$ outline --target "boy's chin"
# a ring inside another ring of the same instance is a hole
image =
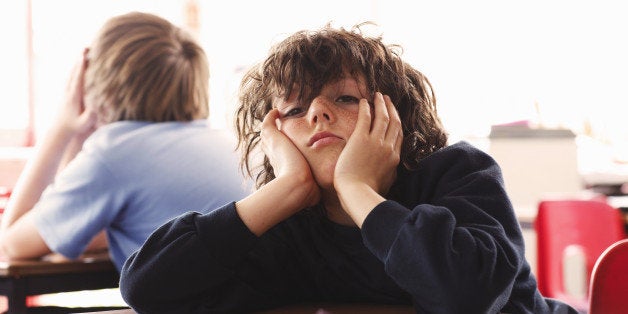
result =
[[[328,165],[327,167],[323,167],[327,170],[323,171],[318,171],[314,173],[313,172],[314,178],[315,180],[321,189],[326,190],[332,190],[334,189],[333,182],[333,178],[335,166],[335,162],[333,165]]]
[[[323,190],[332,190],[334,189],[333,182],[333,177],[331,176],[325,176],[324,178],[316,177],[315,179],[317,183],[318,186]]]

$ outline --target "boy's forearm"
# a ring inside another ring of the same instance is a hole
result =
[[[372,209],[385,200],[385,199],[369,186],[365,183],[359,182],[345,182],[338,185],[336,188],[342,207],[353,220],[358,227],[361,227],[365,219]]]
[[[318,194],[316,185],[311,183],[303,182],[304,178],[297,176],[287,176],[276,178],[259,189],[244,199],[236,202],[236,211],[242,220],[252,233],[259,236],[280,222],[288,218],[300,210],[307,206],[303,205],[311,202],[311,198]]]
[[[60,161],[67,147],[73,136],[71,132],[62,128],[55,128],[45,137],[37,148],[35,153],[27,163],[18,180],[13,190],[11,198],[3,215],[0,227],[3,230],[11,226],[14,222],[31,209],[38,201],[46,187],[53,181],[58,169]]]
[[[57,172],[61,171],[62,169],[66,167],[68,163],[74,159],[78,153],[82,150],[83,144],[88,137],[92,134],[90,133],[86,135],[77,135],[72,137],[68,142],[59,163],[57,168]]]

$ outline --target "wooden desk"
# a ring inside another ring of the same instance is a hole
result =
[[[121,309],[119,310],[110,310],[106,311],[88,312],[83,313],[85,314],[137,314],[134,310],[130,309]]]
[[[411,314],[416,313],[414,308],[410,306],[382,305],[376,304],[360,304],[332,304],[310,305],[294,305],[266,311],[254,312],[258,314],[353,314],[357,313],[364,314],[405,314],[403,313]],[[85,313],[86,314],[137,314],[133,309],[125,309],[123,310],[116,310]]]
[[[413,314],[417,311],[411,306],[374,304],[356,303],[348,303],[346,304],[333,304],[305,305],[294,305],[266,311],[255,312],[259,314],[353,314],[357,313],[364,314]]]
[[[38,260],[8,261],[0,258],[0,294],[8,297],[8,313],[27,313],[26,296],[73,291],[112,288],[118,287],[119,274],[106,252],[96,254],[87,254],[76,260],[68,260],[54,254]]]

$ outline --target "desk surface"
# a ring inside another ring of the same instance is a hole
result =
[[[310,305],[295,305],[266,311],[256,312],[259,314],[352,314],[356,313],[365,314],[393,314],[416,313],[415,309],[410,306],[391,305],[373,304],[351,304],[332,304]]]
[[[105,271],[116,270],[107,252],[100,252],[87,254],[76,260],[69,260],[57,254],[52,254],[48,255],[42,259],[32,260],[7,261],[0,256],[0,277],[15,277],[33,275],[39,275],[60,274]]]
[[[113,288],[118,287],[119,275],[107,252],[86,254],[75,260],[69,260],[58,255],[51,254],[42,259],[11,261],[0,259],[0,295],[6,295],[8,302],[8,312],[17,314],[28,313],[28,308],[26,302],[27,296],[74,291]]]
[[[352,314],[356,313],[365,314],[388,314],[386,313],[394,314],[415,313],[414,307],[408,306],[382,305],[374,304],[326,304],[324,305],[297,305],[280,308],[267,311],[255,312],[259,314]],[[96,312],[84,313],[87,314],[137,314],[133,309],[124,309],[122,310],[115,310]]]
[[[136,314],[136,312],[134,310],[130,309],[123,309],[119,310],[110,310],[106,311],[88,312],[83,313],[85,314]]]

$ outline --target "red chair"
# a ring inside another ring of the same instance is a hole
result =
[[[580,283],[585,293],[578,295],[571,294],[566,290],[565,279],[571,279],[563,276],[565,257],[575,250],[580,253],[581,268],[584,273],[579,274],[583,281],[587,281],[590,277],[596,260],[608,246],[626,237],[622,218],[619,210],[600,200],[589,200],[571,199],[569,200],[548,200],[540,202],[534,225],[537,236],[537,277],[538,287],[542,295],[561,300],[571,305],[580,311],[586,312],[589,306],[588,295],[589,282]]]
[[[598,259],[592,271],[590,286],[589,290],[590,294],[589,314],[605,314],[626,313],[628,310],[628,239],[624,239],[613,244],[604,251]]]

